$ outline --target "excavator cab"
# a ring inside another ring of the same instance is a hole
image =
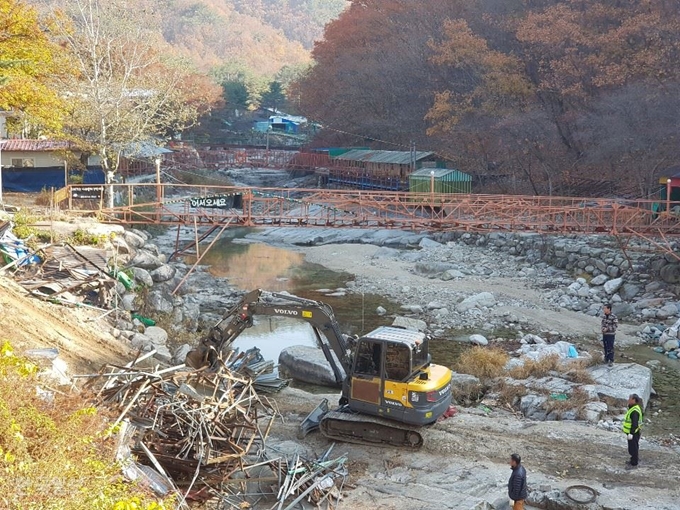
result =
[[[448,368],[432,364],[428,349],[428,338],[424,333],[393,327],[381,327],[357,340],[352,368],[348,376],[347,387],[343,393],[347,393],[346,397],[349,408],[357,412],[383,417],[413,425],[424,425],[433,422],[448,409],[451,399],[451,373]]]

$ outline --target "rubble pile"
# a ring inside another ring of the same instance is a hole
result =
[[[274,392],[287,384],[272,374],[273,363],[264,360],[256,348],[239,354],[234,350],[213,369],[188,369],[184,364],[162,369],[141,368],[141,362],[153,356],[153,352],[147,353],[125,366],[105,365],[98,374],[91,374],[84,388],[92,392],[97,406],[109,409],[117,416],[111,429],[121,428],[118,455],[128,479],[142,480],[158,494],[164,496],[174,491],[184,494],[184,499],[202,501],[216,499],[238,505],[253,498],[275,498],[285,508],[292,508],[303,499],[318,505],[335,503],[340,497],[339,486],[347,475],[344,469],[345,457],[329,461],[328,453],[316,461],[307,461],[298,456],[292,459],[271,455],[267,449],[266,441],[277,414],[275,406],[257,391]]]
[[[87,247],[75,247],[67,243],[59,245],[50,245],[38,251],[40,260],[15,274],[15,280],[34,296],[63,304],[80,305],[84,304],[101,308],[110,308],[113,303],[117,280],[106,271],[106,251]]]

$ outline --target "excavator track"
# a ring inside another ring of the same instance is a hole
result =
[[[390,446],[416,448],[423,446],[423,438],[417,428],[413,427],[390,420],[350,412],[330,411],[323,416],[319,425],[321,433],[326,437],[330,439],[365,445]]]

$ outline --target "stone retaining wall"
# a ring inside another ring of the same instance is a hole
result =
[[[678,299],[680,292],[680,261],[670,254],[660,254],[658,248],[635,240],[621,239],[624,249],[616,238],[609,236],[555,236],[521,233],[441,233],[433,237],[441,242],[454,241],[498,251],[525,258],[530,263],[542,262],[569,272],[577,281],[566,289],[563,296],[556,296],[563,307],[594,314],[601,308],[601,302],[612,301],[617,315],[635,317],[641,320],[665,320],[680,315]]]

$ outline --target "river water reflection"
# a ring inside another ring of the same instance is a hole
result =
[[[369,294],[343,293],[342,289],[355,277],[347,273],[331,271],[322,266],[306,262],[303,253],[258,243],[247,244],[238,240],[246,234],[248,230],[234,229],[227,237],[220,239],[204,257],[202,263],[210,266],[209,272],[216,276],[229,278],[230,283],[246,291],[258,288],[275,292],[286,291],[298,296],[321,301],[331,305],[343,333],[360,335],[365,334],[380,326],[392,324],[394,314],[399,314],[400,303],[396,303],[383,296]],[[288,318],[256,317],[255,326],[245,331],[234,344],[242,350],[255,346],[260,348],[264,357],[276,361],[281,350],[292,345],[315,345],[316,341],[312,329],[306,322]],[[431,342],[433,362],[451,366],[463,348],[463,344],[446,340],[435,340]],[[335,292],[317,292],[320,289],[340,290],[340,295],[327,295]],[[379,305],[388,311],[383,317],[375,312]],[[195,257],[189,256],[184,260],[189,264],[195,263]]]

